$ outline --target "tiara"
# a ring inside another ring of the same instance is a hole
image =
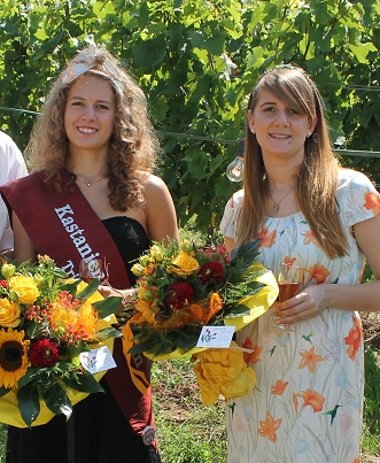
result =
[[[69,84],[88,71],[93,70],[100,75],[103,75],[116,83],[120,82],[120,71],[110,58],[107,52],[103,49],[96,46],[95,44],[91,43],[91,44],[79,52],[78,53],[67,66],[61,77],[63,84]]]

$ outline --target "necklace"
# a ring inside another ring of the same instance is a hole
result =
[[[269,193],[270,197],[273,203],[272,206],[272,210],[275,215],[277,215],[279,211],[281,202],[296,188],[294,187],[293,187],[288,191],[287,191],[285,195],[278,201],[275,201],[273,198],[269,190]]]
[[[101,181],[103,179],[108,177],[104,175],[92,181],[84,180],[78,177],[76,174],[72,173],[72,177],[74,181],[76,181],[75,180],[80,182],[88,187],[90,187],[95,184]]]

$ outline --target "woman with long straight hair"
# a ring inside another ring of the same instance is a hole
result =
[[[245,149],[244,187],[227,202],[221,226],[227,248],[231,249],[253,239],[260,239],[260,252],[258,259],[279,278],[280,298],[267,313],[238,333],[238,342],[252,351],[245,358],[257,374],[257,387],[248,396],[230,401],[226,409],[228,434],[228,463],[264,463],[358,463],[363,400],[364,370],[362,327],[358,311],[380,311],[380,196],[368,178],[361,173],[340,167],[331,146],[322,98],[315,84],[305,70],[291,65],[283,65],[265,72],[252,90],[248,103]],[[372,269],[374,282],[361,284],[365,258]]]

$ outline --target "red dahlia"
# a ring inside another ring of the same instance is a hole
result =
[[[30,360],[32,365],[36,367],[50,367],[54,365],[59,359],[59,350],[58,343],[54,340],[46,338],[40,338],[33,342],[30,348],[29,355]]]
[[[221,284],[224,280],[225,274],[225,270],[223,264],[217,261],[207,262],[202,265],[199,270],[198,273],[199,278],[203,284],[205,284],[211,281],[215,282],[217,284]]]
[[[168,295],[165,302],[175,310],[181,310],[184,306],[189,304],[193,299],[196,293],[195,289],[190,283],[182,281],[176,281],[169,286],[168,291]]]

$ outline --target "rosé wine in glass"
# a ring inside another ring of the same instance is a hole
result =
[[[301,281],[297,282],[279,282],[278,284],[279,288],[279,292],[278,301],[281,302],[285,301],[293,297],[298,294],[302,287]]]
[[[84,281],[88,283],[97,278],[101,282],[105,282],[108,278],[108,274],[107,267],[105,263],[104,259],[94,259],[87,261],[85,259],[81,259],[79,266],[79,277]]]

